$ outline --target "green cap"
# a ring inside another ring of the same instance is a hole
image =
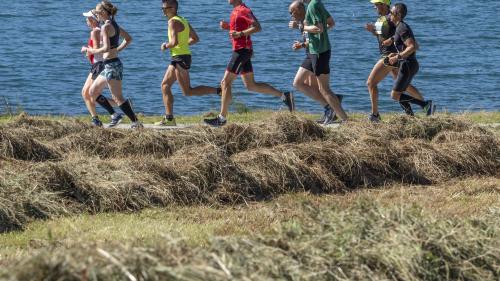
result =
[[[374,4],[378,3],[385,4],[389,6],[390,6],[391,2],[391,0],[371,0],[370,2]]]

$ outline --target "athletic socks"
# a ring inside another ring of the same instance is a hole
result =
[[[421,106],[423,108],[425,107],[427,103],[424,101],[419,100],[412,97],[406,94],[401,94],[399,101],[401,103],[407,102],[415,104]]]
[[[101,95],[97,97],[96,102],[100,105],[106,110],[107,110],[110,115],[112,115],[116,112],[115,111],[107,99],[102,95]]]
[[[165,115],[165,119],[169,121],[172,121],[174,119],[174,115]]]
[[[138,120],[132,108],[128,99],[124,102],[124,103],[119,106],[120,108],[124,113],[132,122],[137,122]]]

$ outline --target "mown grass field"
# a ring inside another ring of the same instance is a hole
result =
[[[436,117],[411,119],[397,115],[388,115],[383,125],[368,124],[360,113],[347,125],[334,130],[322,128],[309,121],[316,116],[258,112],[232,115],[233,124],[221,129],[201,127],[174,132],[104,130],[87,126],[85,118],[57,117],[3,117],[0,122],[0,258],[0,278],[8,280],[370,280],[497,280],[500,276],[500,172],[500,149],[497,128],[480,127],[476,124],[500,123],[499,112],[452,115],[442,114]],[[199,123],[201,117],[178,117],[178,123]],[[143,117],[144,122],[151,123],[161,117]]]

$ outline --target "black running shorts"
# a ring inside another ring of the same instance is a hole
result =
[[[187,70],[189,70],[191,65],[192,61],[191,55],[179,55],[171,58],[171,65],[175,66],[178,65]]]
[[[317,76],[319,76],[323,74],[329,74],[330,72],[330,68],[329,64],[330,62],[331,52],[330,50],[325,52],[318,55],[319,54],[310,54],[308,53],[301,66],[302,67],[312,72]]]
[[[92,64],[90,72],[92,75],[92,80],[95,80],[104,69],[104,65],[102,61],[98,62],[94,62],[96,63]]]
[[[404,92],[410,84],[413,78],[417,73],[419,69],[419,64],[417,60],[405,60],[400,63],[398,74],[393,87],[393,91],[400,92]]]
[[[249,49],[241,49],[239,50],[233,51],[231,59],[227,67],[227,71],[228,71],[235,74],[244,74],[253,72],[253,66],[252,68],[251,58],[253,54],[253,51]]]

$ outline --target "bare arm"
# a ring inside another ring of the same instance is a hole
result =
[[[307,25],[307,23],[304,27],[304,31],[308,32],[309,33],[322,33],[324,32],[324,28],[322,24],[322,23],[319,22],[315,25]]]
[[[102,37],[103,45],[98,48],[87,48],[87,52],[91,54],[96,54],[105,53],[109,51],[110,49],[110,45],[109,34],[111,26],[112,25],[106,24],[102,27],[101,33],[102,31]]]
[[[193,27],[189,24],[190,31],[189,36],[190,37],[189,41],[189,45],[192,45],[198,43],[200,41],[199,37]]]
[[[120,28],[120,36],[124,39],[118,47],[117,50],[119,52],[121,51],[130,45],[132,41],[132,38],[126,30],[122,28]]]
[[[417,47],[418,45],[414,39],[412,38],[408,38],[404,43],[406,47],[404,51],[399,54],[402,59],[403,57],[403,59],[411,55],[417,51]]]
[[[257,18],[253,17],[253,21],[254,20],[251,26],[245,30],[239,32],[235,31],[231,31],[229,35],[233,38],[237,38],[245,36],[249,36],[262,30],[261,26]]]
[[[172,48],[178,45],[178,33],[183,31],[184,27],[181,23],[176,20],[171,20],[170,19],[168,28],[170,36],[169,35],[170,40],[168,43],[164,44],[164,48],[167,49]]]
[[[331,16],[327,18],[327,27],[328,29],[332,29],[335,25],[335,21],[333,17],[331,17]]]

